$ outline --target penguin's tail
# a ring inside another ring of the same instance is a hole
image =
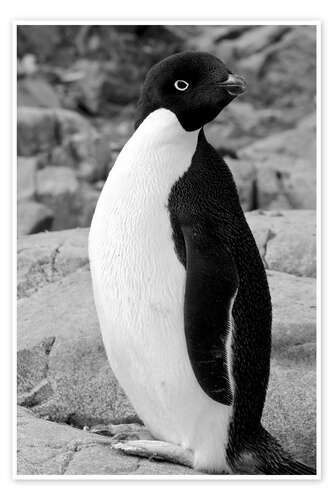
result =
[[[294,459],[289,453],[285,451],[273,436],[272,436],[263,428],[255,440],[248,441],[240,453],[235,454],[231,464],[232,471],[237,474],[277,475],[316,475],[316,470]]]

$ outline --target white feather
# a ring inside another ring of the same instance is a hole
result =
[[[178,444],[194,451],[194,467],[212,472],[228,471],[225,453],[227,443],[231,408],[213,401],[199,386],[190,363],[186,346],[183,315],[186,272],[175,253],[167,204],[171,187],[189,167],[197,145],[198,131],[185,132],[174,113],[164,109],[159,109],[148,116],[136,131],[122,150],[106,182],[97,205],[91,227],[89,239],[89,250],[94,293],[96,306],[106,350],[112,369],[139,415],[156,438]]]

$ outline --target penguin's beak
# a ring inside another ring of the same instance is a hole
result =
[[[220,83],[220,86],[228,91],[229,94],[233,96],[237,96],[242,94],[246,91],[247,87],[246,80],[245,82],[244,78],[238,75],[232,74],[230,73],[227,80],[224,81]]]

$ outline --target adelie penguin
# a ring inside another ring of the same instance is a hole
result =
[[[153,438],[120,442],[114,446],[126,453],[172,460],[209,473],[254,474],[315,474],[314,470],[294,460],[262,426],[261,421],[270,371],[271,327],[272,318],[270,294],[262,261],[240,205],[236,187],[230,170],[205,137],[204,126],[218,115],[245,87],[244,79],[231,73],[221,61],[208,53],[184,52],[167,58],[155,65],[146,77],[137,111],[136,130],[119,155],[100,196],[92,222],[89,238],[89,251],[95,303],[106,350],[113,372]]]

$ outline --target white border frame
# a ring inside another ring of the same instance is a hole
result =
[[[196,19],[188,20],[176,20],[169,18],[158,19],[134,20],[123,18],[104,20],[90,18],[77,20],[39,20],[23,19],[12,21],[12,86],[13,90],[12,101],[12,165],[16,167],[12,169],[12,191],[13,209],[12,232],[13,264],[12,274],[13,280],[12,323],[14,330],[12,345],[13,354],[12,381],[13,406],[12,453],[12,479],[20,481],[89,481],[93,480],[104,481],[177,481],[181,480],[190,481],[233,481],[240,482],[244,481],[259,482],[268,480],[273,482],[288,481],[317,481],[322,479],[322,418],[322,393],[323,389],[322,380],[323,363],[322,348],[323,333],[322,328],[322,290],[323,286],[322,275],[322,207],[324,202],[322,184],[322,36],[322,23],[318,20],[257,20],[232,20],[224,21],[220,19],[200,20]],[[316,386],[317,391],[316,412],[317,419],[316,426],[317,448],[316,453],[317,467],[315,476],[294,476],[282,475],[278,476],[260,475],[137,475],[126,474],[120,475],[29,475],[17,474],[17,401],[16,378],[17,350],[17,303],[16,294],[17,272],[17,117],[17,89],[16,85],[17,73],[17,26],[22,25],[86,25],[84,24],[105,25],[208,25],[216,26],[223,25],[265,25],[316,26],[316,143],[317,147],[316,156],[316,229],[317,257],[316,299],[317,303],[316,316],[316,343],[317,347],[316,368]]]

